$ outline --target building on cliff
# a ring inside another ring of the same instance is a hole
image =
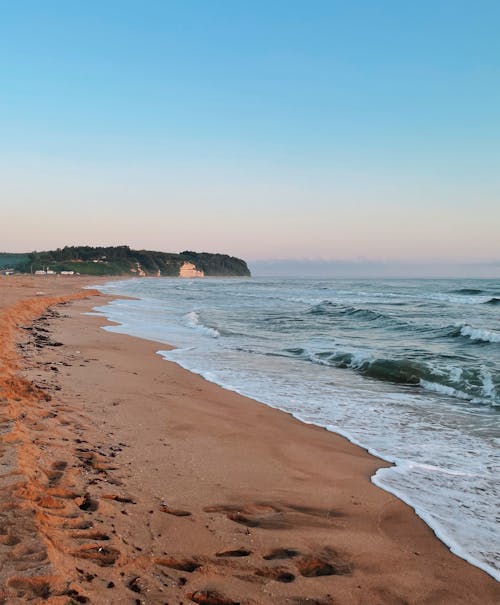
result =
[[[198,270],[194,264],[189,262],[184,262],[179,271],[179,276],[182,278],[189,278],[204,277],[204,271]]]

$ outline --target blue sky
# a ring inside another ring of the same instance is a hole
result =
[[[500,258],[500,2],[293,2],[159,2],[151,1],[25,2],[0,2],[0,200],[10,226],[0,226],[0,248],[14,250],[54,247],[70,243],[129,243],[134,246],[170,250],[190,248],[226,251],[252,259],[296,258],[452,261],[494,260]]]

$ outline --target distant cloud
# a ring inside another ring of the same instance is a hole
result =
[[[353,278],[369,278],[380,277],[411,278],[425,277],[442,278],[500,278],[500,260],[454,263],[438,261],[421,263],[412,262],[352,260],[344,261],[297,259],[271,259],[251,262],[249,264],[253,276],[314,277]]]

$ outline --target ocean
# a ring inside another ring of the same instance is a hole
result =
[[[117,300],[95,310],[120,325],[105,328],[174,345],[171,351],[158,351],[161,356],[220,385],[290,413],[306,423],[317,424],[345,437],[395,465],[378,470],[371,481],[407,502],[452,551],[500,580],[499,524],[500,480],[500,282],[496,280],[347,280],[341,279],[216,278],[185,280],[175,278],[143,278],[110,283],[98,288],[107,293],[134,296],[136,300]]]

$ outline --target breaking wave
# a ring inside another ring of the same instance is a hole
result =
[[[219,338],[220,334],[216,329],[203,325],[200,321],[199,315],[194,311],[187,313],[184,317],[186,325],[190,328],[195,329],[207,336],[214,338]]]
[[[460,335],[463,336],[468,337],[472,340],[493,343],[500,343],[500,332],[496,332],[489,330],[485,329],[475,328],[469,325],[463,325],[460,329]]]
[[[424,362],[406,359],[397,359],[373,357],[368,353],[363,351],[350,352],[342,351],[330,351],[312,352],[300,347],[284,349],[283,353],[288,356],[298,357],[313,363],[332,366],[337,368],[354,370],[366,377],[376,380],[414,387],[421,387],[451,397],[495,406],[500,405],[500,401],[496,387],[500,387],[500,375],[494,376],[484,367],[464,369],[456,366],[432,367]]]

